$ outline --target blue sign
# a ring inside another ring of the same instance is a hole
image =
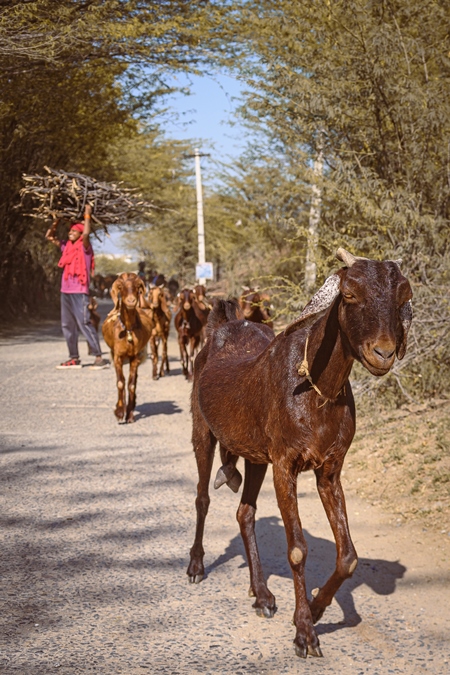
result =
[[[213,263],[209,262],[201,263],[196,264],[196,279],[200,280],[204,279],[205,280],[214,280],[213,267]]]

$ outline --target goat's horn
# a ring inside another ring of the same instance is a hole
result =
[[[342,261],[347,267],[351,267],[357,260],[368,260],[364,257],[355,256],[343,248],[341,247],[336,250],[336,258]]]

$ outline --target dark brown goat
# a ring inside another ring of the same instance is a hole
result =
[[[211,307],[206,297],[206,289],[204,285],[199,284],[194,287],[194,291],[198,306],[198,310],[197,315],[199,316],[203,326],[201,333],[200,340],[200,347],[201,349],[206,341],[206,326]]]
[[[177,312],[174,318],[174,324],[178,334],[178,340],[180,351],[180,356],[183,372],[188,381],[191,381],[193,376],[193,366],[194,358],[199,347],[204,320],[204,316],[197,302],[194,290],[186,288],[178,293],[177,298]]]
[[[273,323],[270,317],[269,304],[269,295],[262,293],[255,289],[249,288],[244,290],[244,292],[239,299],[239,304],[242,310],[245,319],[258,323],[263,323],[273,329]]]
[[[169,373],[168,346],[168,340],[171,317],[171,312],[168,305],[163,286],[151,286],[149,291],[148,298],[153,324],[151,336],[149,341],[153,366],[153,371],[152,376],[154,380],[164,376],[165,372]],[[159,373],[158,372],[158,349],[161,342],[162,348],[161,363]]]
[[[300,316],[275,338],[273,332],[265,325],[236,319],[240,313],[236,303],[220,301],[211,313],[208,325],[208,342],[196,358],[192,399],[193,425],[192,439],[199,475],[196,504],[197,528],[187,572],[191,582],[199,583],[204,575],[203,530],[210,501],[208,490],[215,445],[219,440],[222,466],[217,475],[215,488],[226,482],[236,491],[241,476],[235,466],[239,456],[245,458],[245,481],[237,516],[247,555],[250,572],[251,593],[256,599],[253,606],[261,616],[272,617],[276,608],[275,597],[268,589],[260,562],[254,529],[257,498],[269,463],[273,463],[273,477],[277,500],[286,531],[289,563],[293,573],[296,603],[294,617],[296,632],[294,642],[297,656],[322,655],[313,624],[319,620],[344,580],[351,577],[357,565],[357,556],[349,532],[344,496],[340,480],[341,468],[355,431],[355,407],[348,378],[355,358],[371,373],[379,377],[390,371],[396,356],[403,359],[411,317],[411,288],[396,262],[356,258],[341,248],[337,254],[346,266],[330,277],[303,310]],[[304,574],[307,548],[299,517],[297,498],[297,474],[309,470],[315,471],[318,490],[335,538],[337,550],[336,568],[324,585],[307,600]]]
[[[114,308],[109,314],[102,326],[103,337],[111,350],[117,377],[118,400],[114,413],[120,422],[125,417],[125,422],[130,423],[134,421],[134,410],[136,402],[137,371],[140,363],[145,357],[145,349],[150,337],[152,329],[152,319],[145,298],[145,285],[136,273],[123,273],[114,282],[111,288],[111,296],[115,304]],[[128,401],[125,413],[125,378],[123,372],[123,364],[129,360]]]

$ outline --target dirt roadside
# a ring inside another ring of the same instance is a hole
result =
[[[1,424],[0,672],[24,674],[71,673],[222,673],[226,674],[331,673],[380,675],[386,673],[449,673],[450,620],[449,573],[450,536],[439,520],[411,521],[407,511],[383,511],[376,502],[383,485],[383,469],[365,459],[361,436],[349,458],[344,477],[351,530],[361,560],[353,578],[343,587],[317,628],[325,658],[300,660],[294,654],[292,617],[294,597],[282,526],[270,474],[260,495],[257,527],[262,560],[279,608],[273,620],[258,619],[247,596],[248,571],[235,517],[239,498],[225,487],[213,492],[205,539],[207,578],[197,587],[187,583],[186,569],[194,532],[196,472],[190,444],[189,385],[181,375],[174,338],[170,342],[171,376],[153,383],[149,361],[140,368],[136,424],[119,426],[114,420],[115,380],[113,370],[61,372],[53,367],[67,355],[57,324],[47,323],[39,328],[0,337]],[[309,546],[307,581],[309,590],[321,584],[332,569],[335,555],[333,540],[310,474],[299,478],[299,507]],[[356,478],[369,475],[363,461],[375,472],[380,486],[372,492]],[[387,433],[377,449],[382,468],[388,452],[393,452]]]

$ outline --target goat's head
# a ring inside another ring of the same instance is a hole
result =
[[[126,309],[131,310],[145,306],[145,285],[140,277],[134,273],[122,273],[116,280],[113,285],[111,291],[111,296],[115,303],[115,308],[119,310],[121,302],[125,307]]]
[[[204,302],[206,294],[206,289],[204,285],[199,284],[194,287],[194,291],[196,298],[198,302]]]
[[[388,261],[380,262],[354,256],[343,249],[338,249],[337,257],[347,265],[327,279],[324,285],[306,306],[299,317],[286,328],[287,335],[298,328],[307,328],[329,309],[334,302],[338,302],[338,315],[340,328],[351,351],[353,357],[359,361],[373,374],[379,376],[387,373],[393,365],[395,358],[402,359],[406,351],[407,337],[412,318],[412,310],[411,305],[412,291],[409,283],[400,270],[399,261]]]
[[[254,312],[256,308],[261,306],[261,299],[260,295],[258,291],[252,288],[243,287],[244,293],[240,296],[239,301],[240,306],[243,312],[245,318],[251,317]]]
[[[178,306],[186,311],[190,310],[195,300],[195,293],[193,289],[185,288],[178,293]]]
[[[151,308],[156,309],[161,305],[164,295],[163,286],[151,285],[149,291],[148,298]]]

